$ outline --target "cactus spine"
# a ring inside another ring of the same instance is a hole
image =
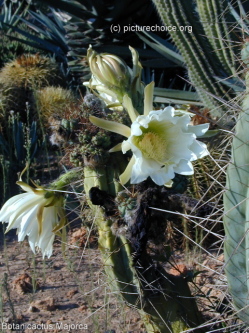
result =
[[[248,223],[249,219],[248,201],[249,191],[249,139],[248,125],[249,119],[249,73],[247,73],[246,78],[247,91],[243,101],[242,110],[238,118],[232,145],[232,160],[227,170],[227,190],[224,196],[224,210],[225,208],[224,223],[226,237],[224,244],[225,261],[226,261],[225,269],[228,281],[229,290],[233,299],[234,306],[238,312],[237,314],[248,326],[249,322],[249,281],[248,277],[249,269],[248,257],[249,245]]]

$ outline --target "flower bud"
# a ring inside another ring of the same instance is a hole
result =
[[[93,77],[93,82],[99,81],[98,83],[105,86],[106,88],[111,90],[116,93],[118,97],[127,90],[131,82],[131,74],[130,76],[131,71],[123,60],[117,56],[110,54],[99,54],[94,51],[90,46],[88,50],[88,54],[87,55],[89,64]]]
[[[142,113],[144,89],[144,85],[141,80],[142,67],[139,61],[138,53],[133,48],[129,47],[132,55],[133,68],[128,67],[122,59],[115,55],[105,53],[101,54],[96,53],[90,45],[87,55],[89,66],[92,73],[92,76],[89,82],[84,82],[84,85],[97,92],[98,97],[104,101],[108,108],[121,111],[124,106],[124,96],[128,95],[131,99],[136,110]]]

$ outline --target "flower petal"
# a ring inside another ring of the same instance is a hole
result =
[[[48,208],[44,208],[43,221],[43,228],[38,241],[36,245],[40,248],[43,254],[43,258],[45,255],[50,256],[51,256],[52,252],[52,246],[55,236],[53,232],[53,230],[54,226],[58,223],[58,219],[57,208],[55,207],[46,207]]]
[[[18,234],[18,241],[23,241],[26,235],[27,235],[32,231],[30,230],[34,229],[36,224],[37,224],[36,217],[37,210],[37,206],[34,206],[30,211],[26,212],[22,215],[21,221]],[[15,228],[15,226],[11,227],[14,228]]]
[[[127,166],[124,172],[120,175],[119,180],[120,178],[120,182],[123,186],[124,185],[128,182],[131,177],[132,168],[135,162],[135,158],[133,155]]]
[[[189,147],[194,154],[195,158],[191,159],[191,161],[193,161],[197,159],[202,158],[208,155],[209,155],[209,153],[206,144],[197,140],[195,140],[191,145],[190,147]]]
[[[152,174],[150,176],[153,181],[158,185],[161,186],[167,184],[173,185],[172,184],[172,179],[173,179],[175,175],[173,170],[171,170],[167,172],[166,171],[164,168],[160,168],[162,169],[158,170]]]
[[[122,151],[122,143],[120,143],[116,145],[108,151],[111,153],[112,152]]]
[[[124,155],[128,150],[132,149],[131,148],[131,145],[129,141],[130,140],[124,140],[121,144],[121,148]]]
[[[145,87],[144,92],[144,115],[147,116],[148,116],[149,112],[153,110],[153,99],[154,85],[155,85],[153,81]]]
[[[23,193],[12,197],[5,203],[0,211],[0,221],[3,222],[8,222],[9,218],[9,216],[13,213],[13,209],[14,205],[24,197],[26,196],[26,193]]]
[[[192,175],[194,172],[193,166],[191,162],[187,160],[182,159],[175,168],[175,172],[182,175]]]
[[[129,115],[132,122],[134,122],[139,115],[138,113],[133,106],[131,99],[128,95],[124,95],[123,100],[123,105],[124,107],[127,111]]]
[[[10,217],[9,219],[9,223],[8,227],[6,231],[7,232],[11,229],[12,229],[15,222],[17,218],[21,215],[26,211],[29,211],[32,207],[36,205],[37,205],[42,199],[44,203],[45,201],[46,200],[38,196],[33,196],[31,199],[28,195],[28,193],[27,192],[27,197],[23,199],[23,203],[22,205],[20,201],[17,208],[16,206],[16,209]]]
[[[203,135],[208,131],[209,125],[210,124],[206,123],[204,124],[196,125],[192,126],[194,125],[189,125],[188,128],[188,132],[193,133],[198,137],[199,137]]]
[[[131,132],[130,128],[127,126],[123,124],[118,123],[113,121],[108,121],[94,116],[90,116],[89,119],[94,125],[104,129],[124,136],[128,138],[130,136]]]

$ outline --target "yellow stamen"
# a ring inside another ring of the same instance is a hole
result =
[[[148,132],[135,139],[137,147],[141,150],[143,154],[146,158],[154,160],[160,163],[165,163],[168,157],[167,147],[167,143],[166,140],[159,135],[153,132]]]

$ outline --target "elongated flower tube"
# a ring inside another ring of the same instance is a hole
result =
[[[29,243],[32,250],[35,254],[37,248],[41,250],[43,257],[47,256],[49,258],[52,254],[53,248],[53,244],[55,236],[64,225],[66,220],[63,205],[64,207],[64,198],[60,193],[47,190],[40,186],[32,187],[20,180],[16,183],[26,192],[12,197],[6,202],[0,211],[0,222],[8,222],[7,232],[11,229],[17,228],[18,236],[18,241],[23,241],[26,235],[28,237]]]
[[[203,135],[208,130],[209,124],[203,124],[194,126],[190,124],[191,118],[188,112],[177,110],[169,106],[162,110],[152,111],[152,101],[154,84],[152,83],[145,87],[144,110],[144,114],[140,116],[133,107],[131,99],[125,95],[124,102],[132,122],[131,128],[119,123],[108,121],[90,116],[90,121],[97,126],[125,136],[128,139],[112,149],[111,152],[120,150],[124,153],[131,149],[133,155],[124,173],[120,177],[121,184],[126,184],[130,178],[130,183],[135,184],[139,183],[150,177],[156,184],[161,185],[172,186],[172,180],[176,173],[183,175],[192,175],[194,172],[192,162],[207,155],[208,151],[206,145],[195,138]]]
[[[108,108],[112,109],[121,110],[123,109],[123,97],[127,94],[131,97],[137,108],[140,106],[143,95],[144,85],[141,81],[141,75],[142,67],[139,61],[137,52],[133,48],[129,47],[132,55],[133,69],[129,68],[124,61],[118,56],[111,54],[104,54],[106,53],[99,54],[92,49],[90,44],[87,54],[87,57],[92,76],[89,82],[84,82],[84,85],[97,92],[98,97],[104,101]]]

